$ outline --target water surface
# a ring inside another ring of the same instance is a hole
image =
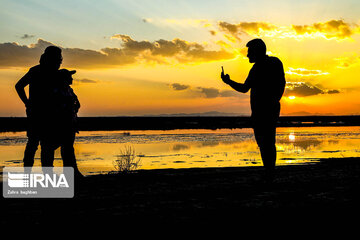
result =
[[[84,131],[76,136],[75,149],[79,167],[82,172],[87,175],[114,171],[114,160],[118,159],[121,151],[128,145],[135,149],[137,157],[142,159],[140,169],[211,167],[246,166],[262,166],[260,155],[251,129],[235,129],[207,130],[198,129],[194,130],[138,131]],[[316,162],[323,158],[360,157],[360,152],[357,148],[360,144],[360,127],[305,127],[301,128],[277,128],[277,137],[278,165],[305,164]],[[25,132],[9,133],[0,133],[0,166],[22,166],[23,153],[27,140]],[[62,166],[60,151],[56,150],[56,156],[55,166]],[[35,165],[40,167],[40,150],[35,157]]]

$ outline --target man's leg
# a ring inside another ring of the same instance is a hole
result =
[[[54,144],[48,143],[50,142],[42,141],[41,142],[41,159],[42,167],[53,167],[54,158],[54,154],[55,150]]]
[[[262,158],[263,164],[266,170],[271,171],[273,171],[275,167],[276,163],[276,157],[277,157],[275,141],[276,143],[276,126],[267,126],[261,125],[263,126],[255,126],[254,128],[254,132],[255,138],[260,149],[261,156]]]

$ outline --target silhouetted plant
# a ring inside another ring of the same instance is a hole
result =
[[[127,173],[131,171],[133,171],[137,169],[141,166],[141,158],[137,156],[134,148],[130,146],[125,146],[124,149],[120,150],[120,155],[117,156],[117,160],[114,160],[114,166],[116,170],[120,173]]]

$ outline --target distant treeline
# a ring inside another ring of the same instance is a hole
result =
[[[210,117],[79,117],[79,131],[85,131],[108,130],[161,130],[184,129],[222,129],[247,128],[251,127],[250,117],[236,117],[232,116],[220,117],[214,117],[208,116]],[[279,118],[278,127],[294,127],[317,126],[360,126],[360,116],[284,116]],[[20,117],[0,117],[0,132],[11,131],[25,131],[27,127],[27,123],[26,118]]]

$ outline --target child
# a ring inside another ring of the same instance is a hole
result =
[[[77,132],[77,114],[80,107],[80,103],[76,95],[73,90],[70,86],[73,81],[72,75],[76,73],[76,70],[71,71],[64,69],[60,69],[58,72],[58,77],[55,82],[54,91],[55,102],[57,102],[60,118],[62,121],[61,125]]]
[[[53,161],[53,152],[59,147],[61,147],[61,154],[64,166],[74,167],[74,171],[75,177],[82,177],[82,175],[78,169],[75,156],[74,149],[75,134],[78,132],[77,125],[77,113],[80,107],[80,103],[76,95],[70,86],[73,80],[72,76],[76,71],[70,71],[66,69],[59,69],[57,76],[53,83],[53,90],[52,103],[54,104],[53,111],[54,115],[51,117],[52,127],[51,133],[52,137],[51,144],[53,146],[47,149],[49,158],[49,161]]]

